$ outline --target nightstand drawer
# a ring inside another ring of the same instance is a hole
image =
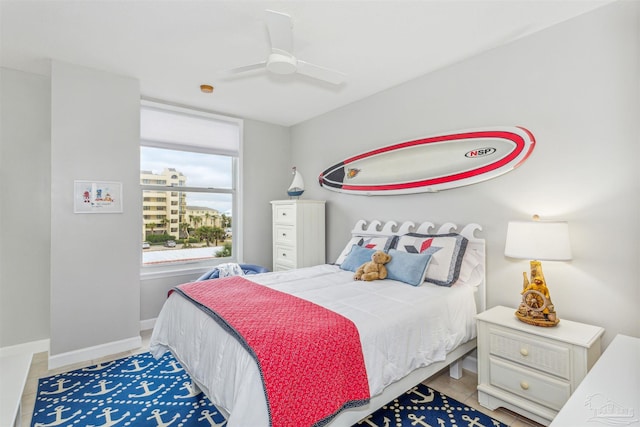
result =
[[[505,362],[491,356],[490,361],[490,383],[509,392],[522,397],[528,400],[548,407],[555,410],[559,410],[568,399],[571,392],[571,388],[569,383],[546,376],[534,371],[519,367],[516,365]]]
[[[571,355],[568,347],[547,342],[541,337],[537,337],[529,339],[525,336],[513,334],[502,328],[496,327],[489,327],[490,342],[490,346],[489,350],[490,354],[495,355],[556,376],[569,380],[571,379]]]
[[[296,208],[294,204],[282,204],[274,206],[274,222],[280,224],[286,224],[295,225],[296,213]]]
[[[274,242],[278,244],[294,245],[296,241],[296,230],[294,226],[290,225],[285,225],[275,224],[274,227]]]
[[[276,264],[293,268],[295,267],[296,257],[296,252],[294,248],[279,245],[275,245],[275,249],[274,258],[275,259],[274,264]]]

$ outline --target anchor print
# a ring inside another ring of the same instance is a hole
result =
[[[475,419],[470,419],[472,418],[465,414],[460,417],[465,421],[469,422],[468,423],[468,427],[487,427],[485,426],[479,422],[480,418],[478,417],[473,418]]]
[[[134,365],[134,369],[130,370],[122,370],[123,373],[129,373],[138,372],[144,370],[153,365],[153,362],[151,362],[145,366],[143,367],[140,366],[140,362],[136,359],[135,359],[130,363]]]
[[[56,407],[54,412],[46,414],[50,416],[55,414],[56,418],[52,423],[35,423],[33,427],[51,427],[60,425],[73,418],[80,414],[83,411],[77,410],[74,414],[67,418],[62,419],[62,413],[69,410],[71,408],[66,408],[62,405]]]
[[[425,417],[426,416],[422,416],[418,417],[414,414],[409,414],[408,413],[407,418],[412,421],[411,424],[413,426],[419,425],[425,427],[432,427],[432,426],[424,421]]]
[[[104,364],[100,363],[99,362],[96,366],[92,367],[83,368],[82,371],[97,371],[102,370],[110,366],[116,362],[112,361]]]
[[[110,427],[118,423],[123,420],[130,415],[130,412],[128,411],[120,418],[116,420],[111,420],[111,413],[119,412],[117,409],[113,410],[112,408],[108,407],[103,409],[103,413],[101,415],[97,415],[97,417],[101,417],[105,418],[105,423],[99,426],[91,425],[86,426],[89,427]]]
[[[107,394],[121,386],[122,386],[122,383],[117,384],[117,385],[110,389],[107,389],[105,385],[113,383],[102,378],[102,380],[98,381],[98,385],[94,386],[94,388],[99,387],[100,387],[100,391],[94,393],[86,392],[84,394],[85,398],[87,396],[97,396]]]
[[[157,389],[153,390],[149,390],[148,384],[149,385],[155,384],[145,381],[141,381],[140,386],[135,388],[140,388],[144,389],[144,393],[138,395],[132,394],[128,394],[129,398],[147,397],[148,396],[152,395],[157,392],[161,389],[164,388],[164,384],[161,384]]]
[[[439,427],[445,427],[446,425],[446,424],[445,420],[441,419],[442,418],[437,418],[437,421],[439,425]]]
[[[366,423],[368,426],[375,427],[381,427],[369,420],[373,417],[372,416],[371,414],[358,422],[358,424]],[[384,424],[382,427],[389,427],[390,426],[390,422],[389,418],[385,417],[383,418]]]
[[[178,365],[176,361],[173,360],[169,362],[169,365],[174,369],[170,371],[166,371],[164,370],[159,372],[162,374],[166,374],[177,373],[182,371],[184,370],[180,367]]]
[[[210,427],[221,427],[225,425],[226,424],[226,420],[221,423],[222,424],[218,424],[212,419],[212,415],[214,415],[218,414],[217,410],[212,413],[208,410],[204,410],[200,413],[204,416],[200,417],[202,418],[198,418],[198,421],[202,421],[205,420],[209,422]]]
[[[50,395],[63,393],[76,387],[81,384],[79,383],[81,382],[76,382],[76,383],[66,388],[64,388],[64,383],[69,382],[72,380],[67,380],[63,378],[61,378],[56,381],[58,387],[57,390],[49,391],[42,391],[41,394],[46,395]]]
[[[416,386],[407,392],[406,394],[410,394],[413,393],[421,397],[421,399],[411,399],[411,402],[415,404],[426,403],[432,402],[434,399],[435,395],[433,390],[429,389],[430,394],[428,395],[430,396],[425,395],[418,391],[418,387]]]
[[[162,412],[161,413],[159,409],[155,409],[153,410],[152,411],[152,416],[147,418],[147,420],[151,420],[151,419],[155,418],[157,425],[156,427],[165,427],[169,426],[174,422],[180,417],[180,414],[176,413],[172,420],[166,423],[162,420],[161,416],[166,414],[167,412],[168,411]]]
[[[185,389],[189,392],[188,393],[187,395],[174,395],[174,398],[181,399],[186,399],[197,396],[201,393],[197,386],[196,386],[190,382],[185,382],[184,381],[183,386],[185,386],[180,389]]]

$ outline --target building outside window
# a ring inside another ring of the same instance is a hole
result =
[[[240,147],[242,121],[205,112],[143,100],[141,107],[141,161],[140,180],[142,193],[143,215],[141,224],[142,256],[143,267],[181,266],[186,264],[187,269],[202,264],[211,265],[213,261],[227,262],[240,259],[239,237],[240,233],[239,186]]]

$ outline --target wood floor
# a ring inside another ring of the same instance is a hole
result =
[[[460,380],[451,379],[448,374],[448,369],[444,369],[424,383],[429,386],[510,426],[515,427],[542,427],[538,423],[501,408],[495,411],[491,411],[479,405],[477,398],[477,374],[465,370]],[[35,354],[33,358],[26,386],[22,398],[22,427],[31,426],[31,418],[36,396],[38,381],[41,378],[72,370],[81,368],[147,351],[147,347],[151,331],[143,331],[142,336],[143,347],[137,350],[118,354],[97,360],[92,360],[68,366],[54,370],[47,370],[47,352]]]

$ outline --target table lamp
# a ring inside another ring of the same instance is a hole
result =
[[[530,260],[530,279],[527,278],[527,273],[523,272],[523,279],[522,300],[515,314],[518,319],[526,323],[538,326],[556,326],[559,321],[543,274],[541,260],[566,261],[571,259],[571,253],[568,228],[567,222],[553,221],[540,221],[538,216],[534,214],[533,221],[513,221],[508,223],[505,251],[507,257]]]

